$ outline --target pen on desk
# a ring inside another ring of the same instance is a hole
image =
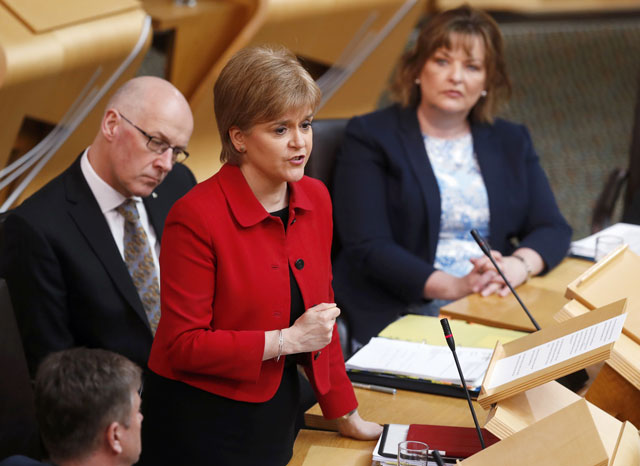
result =
[[[397,389],[393,388],[375,385],[365,384],[355,382],[351,382],[353,386],[358,388],[367,389],[374,391],[376,391],[391,394],[395,394]]]

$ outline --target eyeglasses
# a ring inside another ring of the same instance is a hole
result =
[[[189,157],[189,153],[185,150],[179,147],[173,146],[161,139],[150,135],[145,131],[136,125],[123,115],[122,113],[118,112],[122,118],[136,129],[148,139],[146,146],[151,151],[159,155],[163,154],[168,149],[172,149],[172,163],[182,163]]]

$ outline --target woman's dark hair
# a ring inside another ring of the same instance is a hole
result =
[[[471,120],[479,122],[491,122],[502,104],[507,101],[511,93],[511,85],[506,68],[502,35],[496,22],[485,12],[464,5],[455,9],[447,10],[432,17],[422,28],[414,46],[402,56],[392,87],[392,92],[396,100],[404,106],[417,106],[420,100],[420,87],[415,83],[428,59],[441,47],[451,49],[453,36],[460,37],[463,41],[463,45],[468,52],[472,43],[472,39],[478,37],[482,39],[485,49],[486,87],[487,95],[479,100],[471,111]]]

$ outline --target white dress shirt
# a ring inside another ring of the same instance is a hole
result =
[[[81,158],[81,170],[108,224],[121,256],[124,261],[124,217],[117,212],[116,208],[122,204],[127,198],[117,191],[103,180],[95,171],[91,165],[88,158],[88,152],[90,148],[87,148]],[[131,197],[136,203],[141,223],[150,244],[156,272],[158,277],[160,276],[158,257],[160,252],[160,245],[152,225],[150,223],[142,198],[136,196]]]

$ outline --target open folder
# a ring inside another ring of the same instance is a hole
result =
[[[406,315],[388,326],[346,362],[349,377],[352,381],[386,386],[409,390],[465,398],[464,394],[451,352],[446,343],[438,318],[418,315]],[[467,384],[473,397],[477,397],[482,379],[487,368],[496,340],[506,343],[527,334],[522,332],[500,329],[458,321],[451,321],[451,326],[460,345],[458,353]]]
[[[465,396],[449,347],[431,345],[377,337],[372,339],[345,363],[351,381],[376,384],[417,391],[461,397]],[[484,348],[457,348],[459,359],[472,396],[476,396],[492,355],[492,350]]]

